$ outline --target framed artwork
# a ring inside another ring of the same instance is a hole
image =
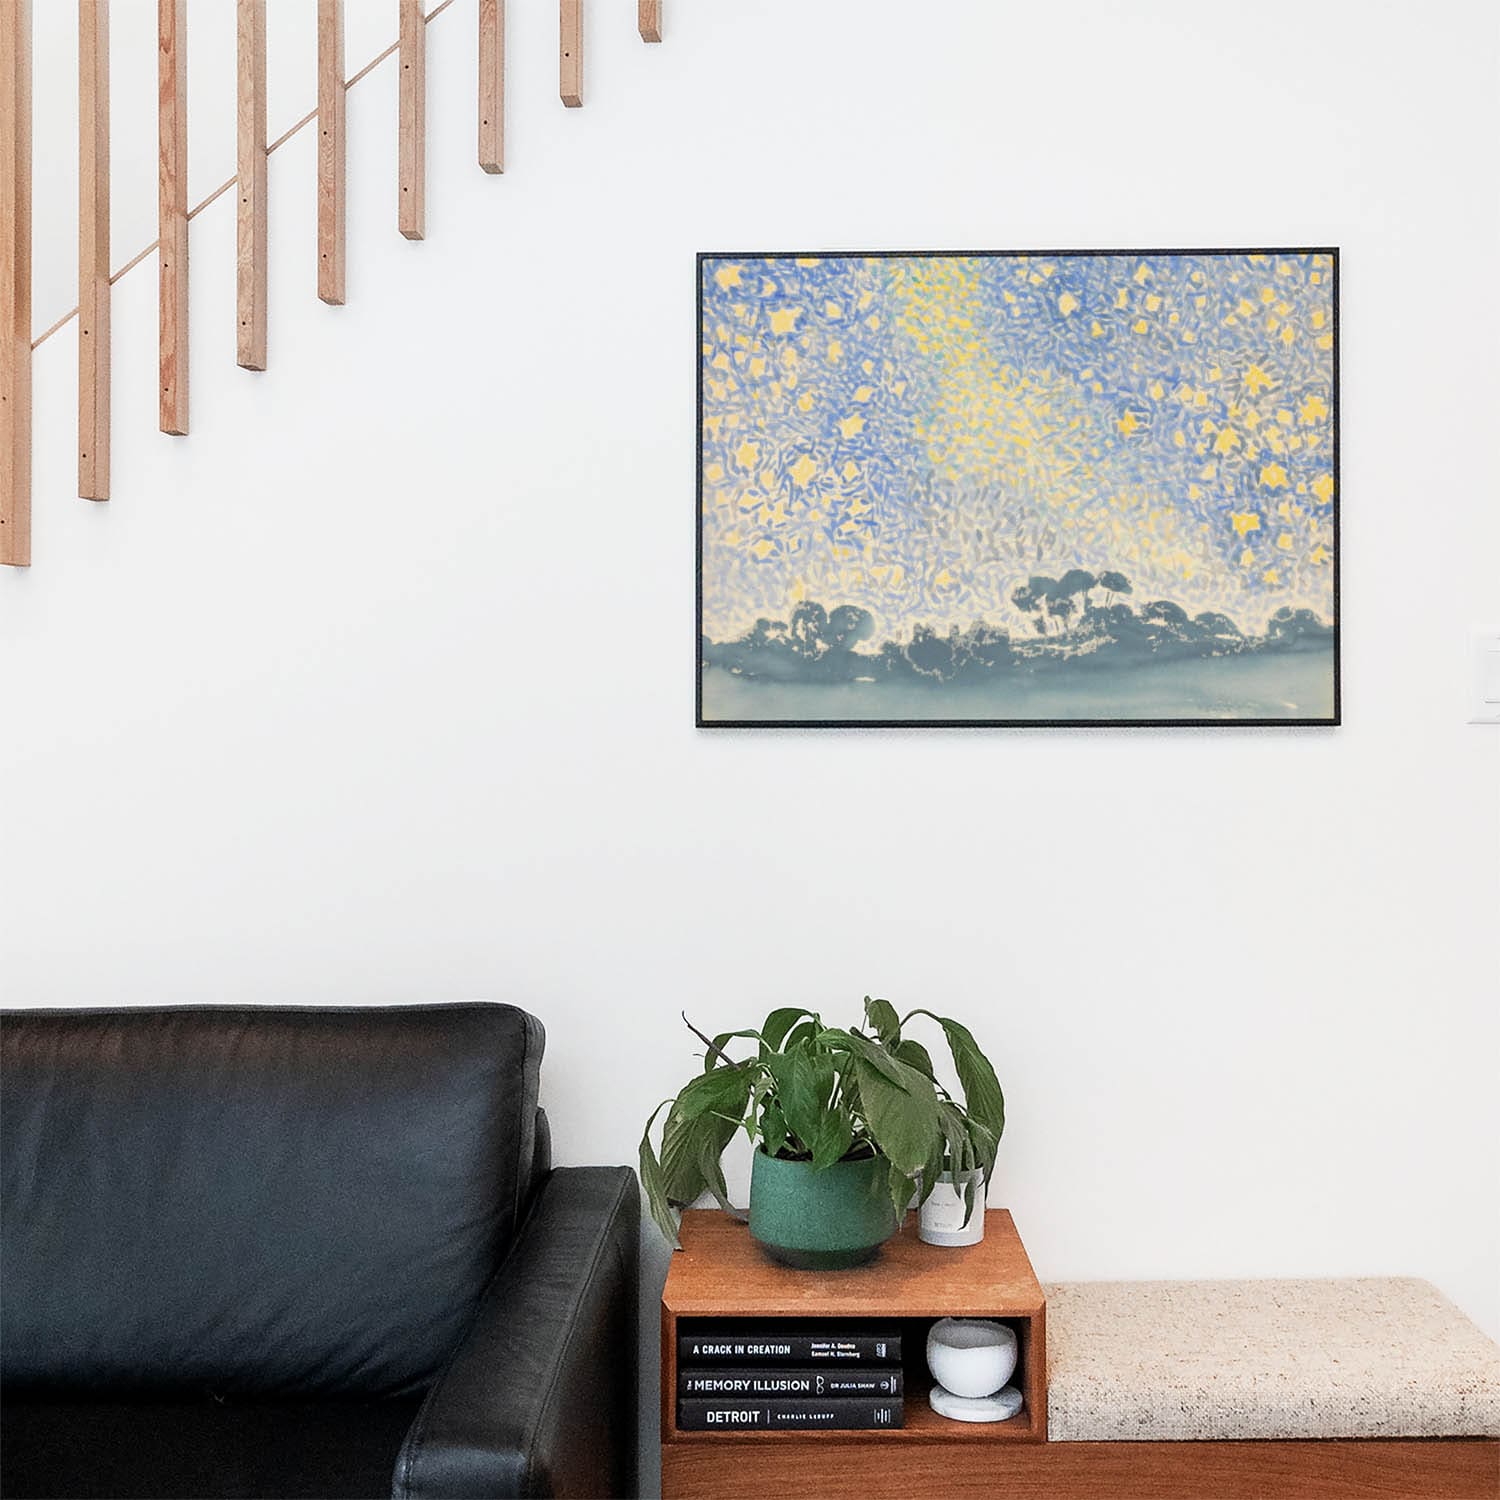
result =
[[[1297,249],[699,255],[698,268],[697,720],[700,726],[1338,724],[1338,255],[1332,248]]]

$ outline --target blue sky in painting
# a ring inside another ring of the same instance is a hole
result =
[[[1328,256],[1134,256],[711,258],[704,263],[702,321],[704,630],[720,640],[761,618],[785,618],[801,599],[861,605],[876,617],[878,638],[904,638],[918,622],[940,628],[982,620],[1023,629],[1009,596],[1030,574],[1115,569],[1132,578],[1138,599],[1173,598],[1191,611],[1220,609],[1253,631],[1284,604],[1333,617],[1333,270]]]

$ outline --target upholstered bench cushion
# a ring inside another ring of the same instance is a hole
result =
[[[1063,1441],[1389,1438],[1500,1435],[1500,1350],[1429,1283],[1404,1279],[1061,1283],[1047,1286],[1048,1437]]]

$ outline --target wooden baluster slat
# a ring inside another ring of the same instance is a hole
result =
[[[421,240],[425,233],[426,108],[425,103],[425,21],[421,0],[399,0],[399,62],[398,225],[401,235],[412,240]]]
[[[6,0],[0,7],[0,325],[0,481],[0,563],[22,567],[31,561],[31,166],[31,79],[30,0]]]
[[[85,499],[108,500],[110,487],[111,383],[110,190],[108,0],[79,0],[78,449],[78,494]]]
[[[186,94],[186,0],[158,0],[159,77],[158,86],[159,202],[159,425],[163,432],[180,436],[188,433],[189,361],[187,145]]]
[[[326,303],[342,306],[346,296],[345,274],[345,126],[344,29],[342,0],[318,0],[317,21],[318,130],[317,179],[318,213],[318,297]]]
[[[267,162],[266,0],[237,0],[237,364],[253,371],[267,368],[267,259],[268,255]]]
[[[638,0],[638,29],[642,40],[648,43],[660,43],[662,39],[661,32],[661,0]]]
[[[487,173],[503,172],[504,120],[504,37],[505,15],[504,0],[479,0],[478,75],[478,158],[480,167]]]
[[[582,106],[582,63],[583,31],[582,0],[559,0],[560,44],[560,95],[564,106],[574,108]]]

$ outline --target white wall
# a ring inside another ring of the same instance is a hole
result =
[[[627,0],[590,6],[585,109],[558,105],[553,5],[511,0],[508,173],[487,179],[473,163],[474,0],[461,0],[430,26],[429,240],[409,245],[395,233],[395,67],[388,62],[350,93],[349,307],[315,301],[311,129],[273,157],[270,372],[234,368],[232,196],[193,222],[192,437],[155,431],[155,259],[116,286],[115,497],[105,506],[74,499],[72,327],[37,352],[34,568],[0,577],[0,928],[8,1003],[509,998],[536,1010],[550,1031],[545,1083],[561,1161],[631,1160],[643,1116],[691,1066],[679,1009],[713,1030],[801,1001],[847,1020],[867,990],[965,1016],[997,1059],[1012,1111],[997,1182],[1045,1278],[1398,1272],[1425,1275],[1500,1334],[1499,732],[1465,724],[1465,630],[1500,613],[1500,516],[1491,439],[1500,398],[1500,308],[1491,291],[1500,238],[1500,15],[1487,0],[1404,4],[1078,0],[1065,8],[964,0],[915,8],[905,0],[666,0],[667,44],[643,47]],[[707,733],[693,729],[694,251],[705,248],[1255,244],[1342,245],[1345,727],[1320,731]],[[38,330],[73,302],[72,21],[67,6],[36,6],[38,71]],[[116,0],[116,39],[118,264],[153,236],[150,0]],[[191,7],[195,194],[232,172],[231,29],[201,0]],[[272,8],[273,132],[312,104],[310,0]],[[351,69],[394,37],[394,7],[358,6]]]

